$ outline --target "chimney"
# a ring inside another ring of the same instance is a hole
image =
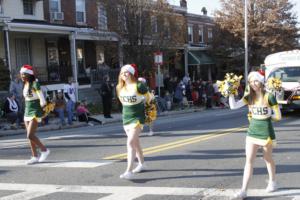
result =
[[[207,15],[207,11],[206,7],[202,7],[201,12],[204,14],[202,15]]]
[[[187,1],[185,0],[180,0],[180,7],[187,8]]]

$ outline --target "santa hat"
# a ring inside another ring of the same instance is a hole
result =
[[[263,85],[264,83],[264,78],[265,80],[264,76],[264,74],[263,76],[260,72],[254,71],[252,72],[250,72],[248,76],[248,82],[250,79],[255,80],[256,80],[262,83]]]
[[[22,74],[23,73],[27,74],[34,75],[33,67],[29,65],[23,65],[21,68],[20,73]]]
[[[135,75],[136,71],[135,69],[132,65],[128,64],[124,65],[121,69],[121,71],[128,71],[130,74]]]
[[[135,78],[138,78],[138,70],[137,65],[133,63],[134,64],[130,64],[133,68],[134,66],[135,72],[134,74]]]

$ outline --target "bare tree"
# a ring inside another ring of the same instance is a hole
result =
[[[106,0],[106,6],[108,13],[109,24],[110,30],[118,33],[122,38],[124,45],[125,62],[132,63],[136,63],[144,68],[151,68],[153,61],[153,52],[159,50],[169,50],[184,43],[186,35],[186,26],[185,19],[182,14],[175,13],[171,6],[167,2],[166,0],[159,0],[155,1],[151,0]]]

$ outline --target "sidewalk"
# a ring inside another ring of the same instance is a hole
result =
[[[55,130],[59,130],[75,128],[87,126],[90,126],[84,122],[80,122],[76,121],[71,125],[69,125],[61,126],[58,118],[52,118],[54,119],[49,119],[49,124],[43,126],[39,126],[38,128],[38,132],[50,131]],[[97,119],[101,120],[103,125],[114,123],[121,123],[122,121],[122,114],[120,113],[113,113],[112,116],[114,118],[104,118],[103,115],[104,114],[96,115],[91,116]],[[166,111],[159,114],[158,113],[158,118],[162,116],[176,115],[181,114],[187,113],[198,112],[205,110],[205,108],[201,108],[197,107],[195,108],[187,108],[182,110]],[[25,134],[25,129],[21,129],[11,130],[13,129],[6,130],[0,129],[0,137],[17,135],[24,134]],[[95,124],[97,127],[96,123]]]

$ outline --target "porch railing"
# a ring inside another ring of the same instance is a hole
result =
[[[118,80],[118,76],[120,69],[93,69],[90,74],[91,78],[91,84],[94,85],[102,84],[104,82],[104,78],[105,76],[109,76],[110,80],[110,82],[112,82],[116,83]]]

